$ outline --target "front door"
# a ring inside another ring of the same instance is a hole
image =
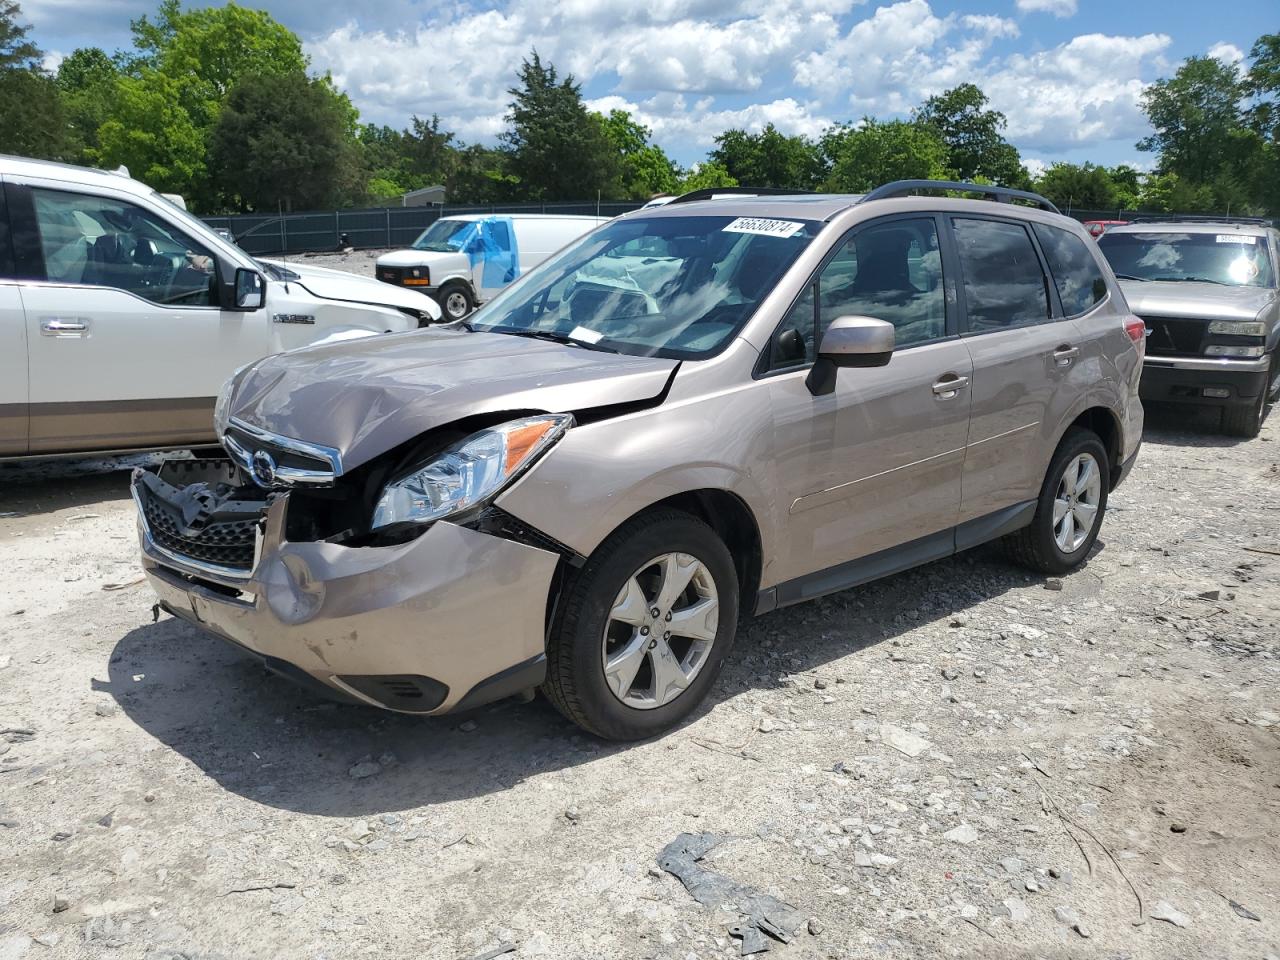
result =
[[[778,603],[797,601],[951,552],[952,529],[957,521],[969,418],[971,362],[964,344],[954,335],[955,316],[949,316],[939,246],[939,221],[930,215],[877,220],[855,229],[837,248],[775,334],[768,364],[776,431],[774,463],[784,546],[767,576],[778,585]],[[891,321],[896,329],[896,349],[887,367],[839,369],[833,393],[814,396],[804,383],[823,332],[837,316],[860,315]],[[851,562],[870,558],[864,569]]]
[[[33,453],[193,444],[213,441],[212,406],[221,383],[236,367],[270,352],[270,328],[262,313],[223,312],[218,305],[216,261],[206,249],[165,219],[127,199],[32,185],[11,207],[22,205],[35,224],[31,274],[40,279],[22,283],[30,366],[30,448]]]

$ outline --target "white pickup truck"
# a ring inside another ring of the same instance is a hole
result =
[[[376,277],[387,284],[418,290],[436,301],[449,321],[460,319],[562,247],[609,219],[604,217],[541,214],[485,215],[451,215],[436,220],[418,237],[409,249],[394,251],[377,258]]]
[[[239,367],[267,355],[328,340],[411,330],[441,317],[439,306],[414,292],[341,271],[255,259],[149,187],[123,174],[11,157],[0,157],[0,457],[193,447],[216,443],[212,414],[219,387]]]

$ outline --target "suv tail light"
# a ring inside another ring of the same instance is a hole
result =
[[[1124,320],[1124,328],[1129,337],[1137,346],[1140,355],[1145,355],[1146,324],[1142,318],[1129,314]]]

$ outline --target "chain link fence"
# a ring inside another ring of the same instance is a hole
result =
[[[588,202],[526,203],[490,205],[456,205],[333,210],[283,214],[242,214],[202,218],[212,227],[229,230],[241,248],[252,255],[295,254],[333,250],[345,245],[360,248],[392,248],[409,246],[427,226],[443,216],[463,214],[522,214],[537,213],[613,217],[639,208],[643,202]]]

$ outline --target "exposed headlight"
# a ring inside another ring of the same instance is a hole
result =
[[[1205,348],[1205,355],[1212,356],[1242,358],[1254,358],[1263,357],[1265,350],[1265,346],[1244,346],[1210,345]]]
[[[519,419],[480,431],[447,448],[426,464],[404,477],[386,486],[374,510],[372,528],[377,529],[400,523],[427,523],[468,510],[489,500],[532,464],[573,425],[573,416],[566,414],[552,414]]]
[[[1209,325],[1209,334],[1248,336],[1266,336],[1266,323],[1258,321],[1241,321],[1213,320]]]

